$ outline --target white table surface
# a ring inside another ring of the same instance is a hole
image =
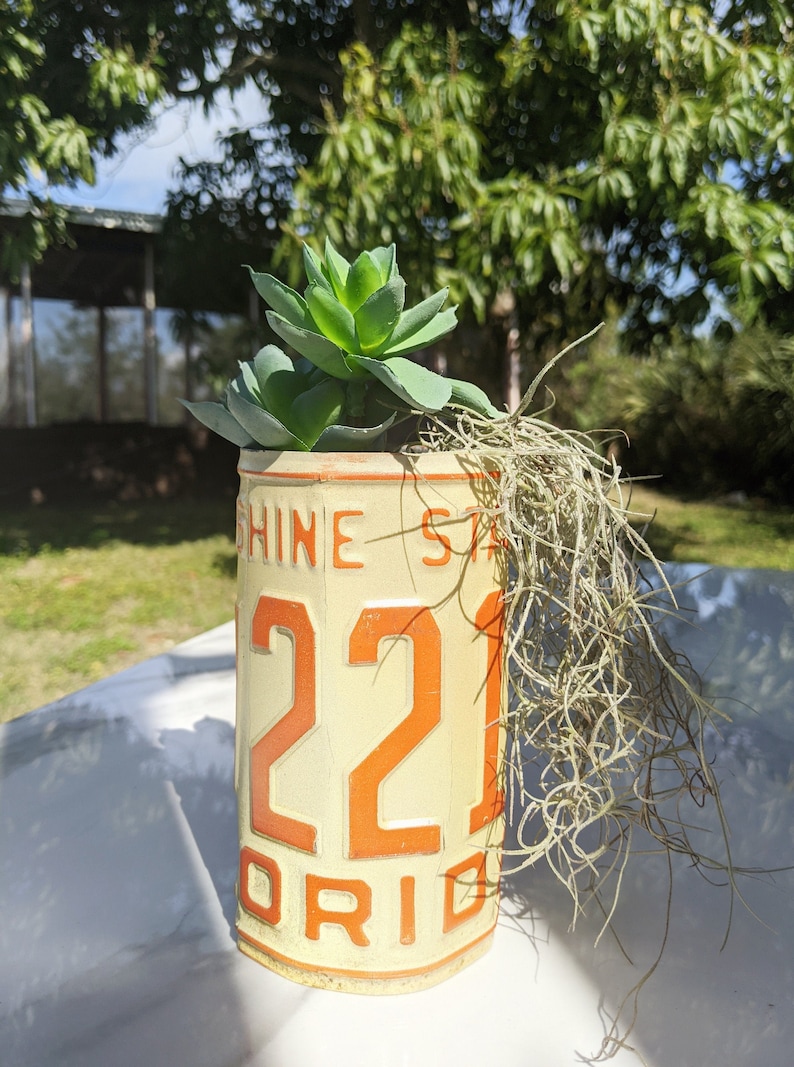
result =
[[[594,948],[597,915],[568,932],[571,903],[546,872],[538,867],[508,880],[494,946],[483,959],[436,988],[410,995],[370,997],[309,989],[275,976],[237,951],[233,931],[237,858],[235,797],[232,784],[234,703],[233,629],[231,622],[164,654],[0,728],[0,1067],[342,1067],[554,1067],[585,1062],[600,1046],[607,1015],[653,962],[662,935],[666,895],[665,864],[657,857],[637,856],[629,866],[615,927],[630,964],[610,934]],[[709,884],[683,862],[676,864],[671,928],[663,959],[642,990],[633,1041],[653,1067],[787,1067],[794,1065],[794,875],[790,872],[742,878],[741,887],[757,918],[737,904],[727,945],[721,952],[730,899],[726,888]],[[794,864],[794,574],[716,570],[691,582],[682,597],[690,621],[672,624],[673,637],[703,671],[711,694],[735,719],[712,741],[738,865],[769,868]],[[691,578],[704,568],[668,567],[672,579]],[[614,1063],[639,1064],[635,1054],[622,1050]]]

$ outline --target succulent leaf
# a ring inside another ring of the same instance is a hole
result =
[[[274,312],[266,312],[266,318],[273,331],[299,353],[332,377],[348,381],[357,373],[350,369],[339,346],[321,334],[296,327]]]
[[[269,305],[276,312],[295,325],[303,328],[312,329],[313,324],[304,299],[296,292],[271,275],[255,272],[249,265],[251,279],[258,293]]]
[[[245,398],[257,405],[261,405],[261,396],[258,378],[252,362],[248,361],[246,362],[238,362],[240,372],[235,381],[238,389]]]
[[[294,402],[299,395],[310,387],[307,378],[296,369],[291,359],[275,346],[271,345],[261,350],[254,359],[254,366],[259,384],[262,406],[288,427],[292,426],[290,414]]]
[[[494,406],[485,392],[477,386],[467,381],[455,379],[447,379],[451,386],[451,392],[450,403],[473,410],[486,417],[493,418],[499,418],[506,417],[506,412],[501,411]]]
[[[265,316],[272,330],[299,355],[295,360],[276,345],[265,345],[250,362],[240,363],[240,370],[219,403],[184,404],[199,420],[239,446],[308,451],[359,450],[373,447],[389,426],[417,411],[436,412],[451,403],[471,408],[489,417],[501,417],[484,392],[469,383],[440,377],[403,356],[435,342],[456,326],[455,308],[442,310],[449,291],[442,289],[413,308],[405,310],[405,280],[399,275],[394,244],[359,253],[352,265],[326,239],[324,259],[305,244],[302,250],[308,285],[303,296],[269,274],[248,269],[255,288],[269,305]],[[347,420],[370,425],[344,425]]]
[[[339,383],[331,379],[327,379],[308,390],[299,394],[292,404],[290,424],[308,446],[312,448],[320,435],[328,426],[336,424],[340,418],[344,404],[344,392]]]
[[[352,265],[348,276],[345,291],[345,305],[351,312],[355,313],[365,301],[381,287],[383,283],[380,269],[370,253],[365,251],[360,254]]]
[[[268,449],[279,449],[309,451],[307,445],[290,431],[272,414],[244,397],[238,387],[239,378],[230,384],[227,396],[228,409],[240,425],[254,441]]]
[[[266,345],[256,354],[253,360],[253,368],[261,397],[266,398],[268,379],[277,371],[292,371],[296,368],[290,357],[275,345]]]
[[[333,246],[331,242],[327,237],[325,244],[325,268],[335,294],[339,300],[343,300],[350,268],[350,264]]]
[[[402,401],[414,409],[432,412],[440,410],[448,403],[451,395],[451,386],[448,380],[407,359],[397,357],[381,360],[363,356],[350,357],[364,367]]]
[[[306,292],[307,305],[318,329],[330,340],[348,353],[356,351],[356,324],[352,313],[334,296],[320,286],[310,285]]]
[[[239,447],[249,447],[255,443],[250,434],[241,426],[223,403],[211,401],[193,402],[180,398],[179,402],[196,418],[204,425],[217,434]]]
[[[431,322],[441,309],[448,295],[448,288],[444,288],[413,307],[406,310],[402,313],[389,341],[389,347],[395,347],[408,340]]]
[[[294,363],[296,371],[303,375],[310,387],[325,378],[325,372],[309,360],[302,356],[299,356]]]
[[[396,260],[396,245],[393,243],[386,247],[382,246],[374,249],[369,253],[377,265],[380,272],[381,280],[381,285],[389,281],[394,277],[398,276],[398,272]]]
[[[361,353],[368,355],[374,352],[389,339],[401,315],[405,299],[405,282],[401,277],[397,276],[369,296],[357,310],[354,317]]]
[[[312,283],[328,289],[329,292],[334,292],[331,283],[327,275],[321,258],[313,251],[308,244],[303,244],[303,256],[304,266],[309,283]]]
[[[370,450],[396,419],[396,414],[392,414],[385,420],[377,425],[364,427],[353,427],[342,425],[332,425],[323,430],[313,447],[314,451],[357,451]]]
[[[428,346],[432,344],[451,331],[457,323],[455,306],[440,312],[426,325],[401,341],[395,342],[392,336],[385,350],[385,356],[390,357],[406,354]]]

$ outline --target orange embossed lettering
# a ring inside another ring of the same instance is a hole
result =
[[[499,537],[497,522],[493,520],[490,527],[489,540],[487,548],[487,559],[491,559],[496,549],[505,547],[505,541]]]
[[[411,876],[405,876],[400,879],[400,896],[401,900],[400,919],[400,942],[404,945],[414,944],[416,938],[415,927],[415,878]]]
[[[481,852],[450,868],[445,874],[443,932],[448,932],[477,915],[483,907],[486,896],[485,865],[485,854]],[[472,901],[456,911],[456,886],[460,883],[464,891],[464,898]]]
[[[349,642],[349,663],[354,664],[375,664],[378,660],[379,643],[383,637],[406,636],[413,642],[413,706],[406,717],[349,775],[350,858],[415,854],[429,854],[439,851],[441,846],[441,827],[434,823],[386,827],[380,826],[378,814],[380,784],[441,721],[441,633],[429,610],[417,604],[386,604],[366,606],[354,627]]]
[[[316,514],[312,512],[308,528],[304,526],[297,510],[293,510],[292,516],[293,520],[293,536],[292,559],[294,565],[298,563],[298,545],[302,545],[307,559],[312,568],[316,566]]]
[[[364,562],[343,558],[339,552],[342,545],[352,542],[353,538],[342,533],[340,529],[340,521],[345,518],[363,516],[363,512],[356,510],[334,512],[333,517],[333,566],[338,569],[353,568],[362,568]]]
[[[271,806],[271,778],[274,764],[313,727],[316,715],[316,686],[315,635],[305,605],[263,595],[259,598],[253,617],[251,643],[255,651],[269,653],[271,630],[277,628],[291,634],[294,642],[293,671],[293,705],[251,748],[251,822],[256,832],[308,852],[316,852],[316,829],[312,825],[274,811]]]
[[[263,560],[268,559],[267,508],[261,507],[261,525],[257,525],[254,521],[254,515],[253,506],[249,504],[248,513],[248,557],[253,560],[254,552],[254,541],[259,540],[261,547]]]
[[[240,854],[239,883],[240,901],[246,910],[271,925],[278,925],[281,915],[281,872],[275,860],[260,854],[247,846],[242,848]],[[250,888],[251,866],[265,872],[268,878],[270,902],[266,906],[251,895]]]
[[[450,517],[450,512],[446,509],[427,509],[422,518],[422,534],[428,540],[438,542],[442,547],[442,554],[436,557],[426,556],[421,559],[426,566],[442,566],[448,563],[451,557],[451,547],[449,539],[435,530],[432,525],[432,521],[435,516]]]
[[[323,922],[342,926],[355,945],[365,947],[371,944],[363,928],[371,913],[372,890],[367,883],[358,879],[335,879],[322,877],[306,873],[306,918],[305,931],[306,937],[312,940],[318,940],[320,936],[320,928]],[[323,907],[320,900],[321,891],[349,894],[355,899],[355,907],[351,910],[332,910]]]
[[[472,833],[491,822],[504,811],[504,792],[498,788],[499,765],[499,741],[502,686],[502,660],[504,625],[504,599],[500,590],[496,590],[486,597],[475,617],[475,627],[487,635],[487,657],[485,729],[482,791],[482,799],[470,812],[470,829]]]
[[[467,510],[471,517],[471,540],[470,557],[472,561],[477,561],[478,545],[478,536],[480,521],[480,517],[482,513],[480,509],[471,508]]]

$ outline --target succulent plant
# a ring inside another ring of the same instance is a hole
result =
[[[443,309],[449,291],[443,289],[406,311],[405,306],[406,283],[397,270],[395,245],[362,252],[351,264],[326,240],[324,261],[306,244],[302,251],[308,284],[303,296],[270,275],[249,269],[254,286],[270,307],[265,316],[272,330],[301,356],[295,361],[275,345],[267,345],[249,362],[240,364],[240,374],[230,382],[219,402],[182,403],[204,424],[241,447],[310,451],[347,451],[374,448],[389,425],[413,412],[439,412],[448,405],[469,408],[491,418],[501,415],[478,386],[441,376],[404,357],[446,336],[456,325],[455,307]]]

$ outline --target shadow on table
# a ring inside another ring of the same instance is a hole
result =
[[[233,785],[234,757],[234,726],[218,719],[204,718],[191,730],[164,730],[159,734],[172,781],[199,852],[211,879],[231,935],[235,939],[236,892],[235,887],[239,859],[236,797]]]
[[[60,703],[0,728],[0,1042],[2,1067],[120,1067],[172,1063],[211,1067],[228,1062],[245,1062],[251,1049],[235,974],[238,958],[232,938],[236,836],[232,782],[233,728],[227,723],[207,718],[192,731],[166,730],[160,747],[146,739],[129,718],[103,718],[91,707]],[[274,1033],[282,1020],[273,1016]]]
[[[668,621],[671,644],[685,649],[703,678],[707,694],[731,717],[709,731],[708,742],[729,828],[732,863],[745,871],[736,875],[738,895],[732,894],[725,873],[715,872],[703,879],[687,857],[674,857],[670,921],[664,945],[669,881],[667,863],[660,855],[637,855],[628,862],[613,923],[594,946],[604,924],[604,913],[592,899],[570,933],[573,905],[570,896],[544,863],[504,879],[504,896],[527,915],[540,914],[550,923],[552,937],[564,943],[603,992],[607,1016],[651,970],[663,945],[661,960],[639,995],[639,1012],[633,1036],[655,1067],[752,1067],[790,1064],[794,1033],[794,875],[794,849],[794,575],[778,572],[725,570],[678,566],[665,568],[671,581],[687,583],[677,591],[685,616]],[[671,816],[703,830],[689,831],[701,855],[726,859],[716,808],[708,803],[703,809],[687,798]],[[623,1024],[632,1018],[633,1000],[627,1000]]]

